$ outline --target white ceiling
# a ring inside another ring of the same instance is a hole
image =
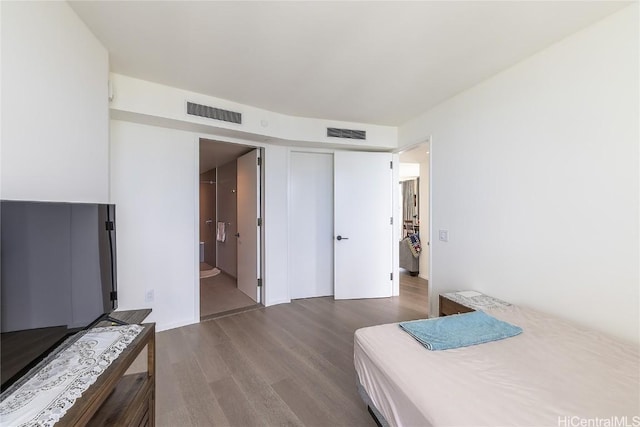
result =
[[[223,165],[254,149],[254,147],[251,147],[233,143],[228,143],[205,139],[200,139],[199,150],[199,169],[200,174]]]
[[[386,125],[400,125],[439,103],[624,6],[629,2],[605,1],[502,1],[338,2],[152,1],[81,1],[69,3],[110,52],[110,68],[115,72],[290,115]]]

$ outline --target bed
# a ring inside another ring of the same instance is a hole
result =
[[[485,311],[496,318],[521,327],[524,333],[511,338],[473,346],[442,351],[429,351],[394,323],[360,329],[355,332],[354,361],[361,393],[382,425],[401,426],[548,426],[571,427],[578,425],[609,425],[640,426],[640,367],[638,347],[522,307],[510,306]]]

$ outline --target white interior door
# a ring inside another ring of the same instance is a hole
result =
[[[316,297],[334,295],[334,270],[333,265],[334,251],[333,166],[333,154],[327,153],[291,152],[290,158],[289,217],[289,272],[290,294],[291,299]]]
[[[260,203],[259,196],[259,181],[258,150],[256,149],[238,158],[237,163],[237,257],[237,285],[240,290],[255,301],[260,303],[260,294],[258,285],[259,271],[259,237],[258,216]]]
[[[392,255],[392,171],[391,167],[392,155],[388,153],[348,152],[335,152],[334,157],[334,275],[334,294],[336,299],[374,298],[392,296],[392,279],[391,274],[393,270]]]

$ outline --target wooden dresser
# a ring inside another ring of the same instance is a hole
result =
[[[57,425],[66,426],[155,426],[155,324],[143,324],[143,329],[135,339],[75,403]],[[128,369],[145,348],[147,352],[147,371],[138,373],[127,373]]]
[[[142,324],[143,329],[119,356],[76,402],[56,425],[65,426],[155,426],[155,323]],[[152,310],[133,310],[113,313],[111,317],[131,323],[140,323]],[[146,372],[131,372],[130,368],[135,360],[146,351]],[[97,326],[109,326],[110,322],[103,322]]]
[[[72,345],[63,345],[51,358],[43,360],[28,380],[37,392],[53,394],[37,399],[25,400],[21,397],[25,392],[21,390],[27,383],[17,385],[16,390],[9,390],[3,398],[3,403],[17,422],[55,423],[56,427],[63,426],[155,426],[155,323],[141,324],[151,310],[113,312],[108,321],[100,321],[93,332],[90,327],[85,334],[78,335]],[[111,319],[126,322],[122,327]]]

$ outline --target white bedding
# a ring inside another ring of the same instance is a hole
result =
[[[487,311],[490,315],[523,328],[524,332],[516,337],[469,347],[443,351],[428,351],[395,323],[360,329],[355,332],[354,363],[360,382],[377,408],[392,426],[548,426],[571,427],[579,425],[615,425],[640,426],[640,355],[637,346],[615,340],[603,334],[579,328],[572,324],[523,308],[514,306],[507,309]]]

